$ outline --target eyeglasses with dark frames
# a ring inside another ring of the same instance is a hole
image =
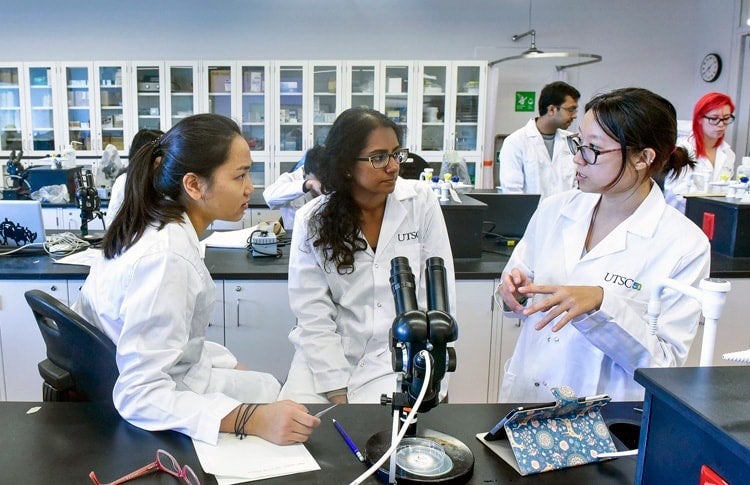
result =
[[[355,161],[369,161],[374,169],[381,169],[387,167],[392,157],[397,164],[408,163],[409,149],[403,148],[391,153],[382,153],[364,157],[356,158]]]
[[[93,471],[88,475],[95,485],[118,485],[156,471],[163,471],[179,479],[184,483],[191,485],[200,485],[200,481],[194,471],[188,465],[181,467],[171,454],[159,448],[156,452],[156,459],[155,461],[116,480],[108,484],[102,484],[98,479]]]
[[[557,108],[560,109],[564,110],[572,114],[576,113],[578,111],[578,107],[565,107],[561,105],[556,105]]]
[[[574,155],[580,151],[583,159],[587,164],[592,165],[596,164],[599,156],[608,153],[622,150],[622,148],[618,148],[601,150],[588,145],[582,145],[579,138],[574,135],[567,136],[567,142],[572,154]]]
[[[709,124],[714,126],[718,126],[723,123],[725,126],[733,123],[735,119],[735,115],[727,115],[729,116],[721,117],[703,116],[703,118],[707,120]]]

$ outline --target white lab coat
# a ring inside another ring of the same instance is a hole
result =
[[[104,217],[104,221],[107,229],[110,226],[121,206],[124,200],[124,193],[127,176],[127,173],[121,173],[115,180],[112,186],[109,200],[107,210]]]
[[[535,119],[531,119],[525,126],[510,134],[503,142],[499,156],[500,161],[499,174],[500,183],[503,193],[520,193],[541,194],[540,200],[554,194],[566,191],[576,187],[576,182],[575,178],[576,170],[572,154],[567,143],[567,137],[571,132],[560,129],[556,130],[552,159],[551,159],[543,138],[536,125]]]
[[[169,223],[160,231],[150,227],[135,245],[113,260],[98,259],[92,267],[78,300],[73,307],[83,317],[106,333],[117,346],[117,364],[120,374],[113,391],[114,404],[121,415],[134,425],[149,430],[174,429],[199,440],[216,444],[221,419],[242,402],[269,402],[276,399],[280,385],[272,375],[255,372],[236,370],[237,360],[225,347],[205,340],[205,331],[215,305],[215,287],[210,274],[202,260],[198,238],[186,214],[182,222]]]
[[[293,171],[282,173],[276,181],[264,189],[263,196],[270,209],[279,209],[283,220],[284,229],[292,229],[294,226],[294,221],[297,210],[310,200],[314,198],[313,194],[309,192],[305,193],[303,189],[305,181],[304,165]]]
[[[657,335],[651,335],[648,329],[647,306],[652,288],[669,277],[694,287],[709,274],[710,248],[707,238],[696,225],[665,203],[659,187],[655,183],[648,196],[631,216],[619,225],[588,253],[581,257],[593,210],[600,196],[575,190],[544,200],[532,218],[523,239],[518,244],[503,272],[518,267],[540,285],[589,285],[603,287],[604,295],[600,310],[580,316],[557,332],[551,332],[554,321],[538,331],[533,327],[546,313],[540,312],[525,318],[513,356],[507,364],[499,397],[501,402],[545,402],[550,400],[550,388],[565,385],[572,387],[579,395],[609,394],[616,401],[643,400],[644,389],[633,380],[634,369],[642,367],[673,367],[683,365],[697,329],[700,312],[698,301],[667,288],[662,294],[662,306]],[[534,297],[535,302],[550,296],[539,295]]]
[[[679,177],[675,177],[671,174],[666,177],[664,184],[664,193],[667,204],[677,208],[680,212],[685,213],[686,203],[684,194],[700,192],[711,192],[710,187],[701,187],[700,185],[703,181],[696,181],[691,177],[691,173],[707,173],[707,183],[731,179],[734,172],[735,154],[725,139],[717,149],[714,165],[705,157],[696,158],[695,140],[692,133],[686,137],[678,138],[677,145],[685,148],[692,159],[696,160],[696,166],[692,169],[686,168]]]
[[[452,254],[445,224],[439,203],[427,183],[398,178],[394,192],[388,196],[376,253],[370,248],[356,252],[353,272],[341,276],[331,264],[325,270],[323,254],[309,241],[308,221],[313,213],[328,200],[327,196],[319,197],[299,211],[292,236],[289,271],[289,291],[291,306],[298,323],[289,335],[296,350],[288,378],[279,399],[292,399],[302,402],[323,402],[327,391],[347,388],[349,402],[379,402],[380,394],[396,392],[396,376],[392,368],[388,333],[397,314],[389,282],[391,261],[395,256],[406,256],[415,277],[419,309],[427,310],[424,270],[426,259],[436,256],[443,258],[447,274],[446,290],[451,314],[455,316],[455,286]],[[447,389],[447,376],[442,388]]]

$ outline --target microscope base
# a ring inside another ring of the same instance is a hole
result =
[[[446,454],[451,460],[453,465],[450,470],[440,476],[421,476],[406,472],[398,468],[397,473],[397,484],[406,484],[438,483],[447,484],[462,484],[468,482],[473,473],[474,459],[472,452],[464,443],[449,435],[430,429],[418,431],[416,437],[428,439],[441,445],[444,449]],[[372,465],[387,451],[391,444],[391,431],[381,431],[370,437],[366,444],[365,452],[368,465]],[[388,483],[388,469],[389,461],[386,461],[382,467],[375,473],[381,482]]]

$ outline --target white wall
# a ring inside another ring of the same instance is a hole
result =
[[[59,60],[236,59],[475,59],[492,60],[528,49],[528,38],[515,43],[509,38],[530,28],[528,0],[261,0],[65,0],[0,0],[0,17],[5,48],[0,49],[0,61]],[[733,17],[737,0],[533,0],[531,26],[537,30],[537,47],[542,50],[575,50],[603,55],[604,62],[574,69],[570,79],[581,92],[583,102],[598,92],[634,85],[650,88],[673,101],[681,118],[690,118],[695,100],[709,90],[729,91],[727,73],[709,86],[698,78],[698,66],[705,52],[719,52],[728,65],[734,37]]]

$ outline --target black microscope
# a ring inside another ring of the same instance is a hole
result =
[[[391,405],[393,416],[404,426],[421,393],[425,394],[416,412],[426,412],[439,405],[441,382],[446,373],[456,371],[456,350],[447,344],[458,339],[458,325],[448,311],[447,287],[447,275],[443,259],[437,256],[427,259],[425,272],[428,310],[419,310],[416,294],[416,283],[407,258],[397,257],[391,260],[390,282],[397,314],[389,331],[393,370],[401,373],[399,379],[400,391],[381,396],[381,405]],[[416,414],[415,419],[409,424],[401,444],[393,454],[390,470],[381,467],[378,471],[378,478],[389,483],[462,483],[468,480],[473,472],[474,458],[469,448],[456,438],[434,430],[417,430]],[[373,464],[390,448],[398,426],[394,425],[394,430],[378,432],[367,441],[366,448],[368,460]],[[427,376],[428,360],[431,373]]]
[[[101,200],[94,185],[93,176],[90,170],[85,170],[83,174],[79,171],[75,174],[76,188],[75,194],[77,206],[81,209],[80,218],[81,216],[81,236],[86,240],[98,240],[102,238],[90,236],[88,232],[88,223],[96,218],[103,220],[103,215],[100,210],[101,206]]]

